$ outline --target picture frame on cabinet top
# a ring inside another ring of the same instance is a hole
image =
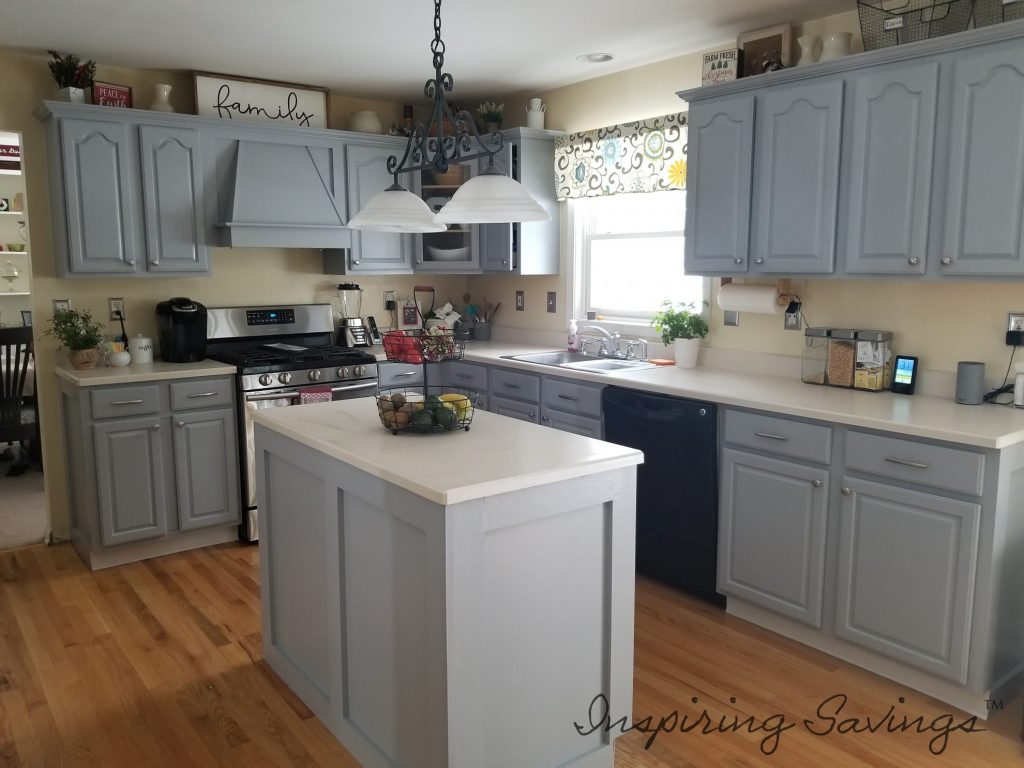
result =
[[[743,60],[740,69],[741,77],[747,77],[769,71],[767,67],[777,60],[785,68],[792,66],[792,26],[789,23],[743,33],[737,37],[737,45],[743,52]]]

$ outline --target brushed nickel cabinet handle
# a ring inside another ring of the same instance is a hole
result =
[[[735,258],[734,260],[734,264],[739,265],[743,263],[743,259],[741,258]]]
[[[185,426],[185,422],[183,421],[179,421],[175,423],[178,428],[184,428]]]
[[[900,465],[917,469],[928,469],[928,464],[900,458],[887,456],[884,460],[889,463]]]
[[[109,405],[116,406],[121,406],[141,404],[145,401],[142,399],[133,399],[131,400],[112,401]]]
[[[417,375],[418,371],[412,371],[410,372],[395,373],[395,377],[406,377],[413,376]]]
[[[952,261],[952,259],[948,257],[941,259],[941,263],[943,266],[947,266],[951,265]]]
[[[557,398],[572,401],[578,401],[579,397],[575,396],[563,394],[558,394]]]
[[[756,436],[768,439],[779,441],[788,441],[788,436],[773,434],[774,433],[759,432],[755,431],[753,434]]]
[[[503,386],[507,388],[516,389],[516,390],[521,389],[520,385],[515,384],[506,382],[503,382],[502,385]]]
[[[358,260],[353,260],[353,265],[358,265],[362,262],[361,261],[357,259]]]
[[[755,264],[762,264],[764,263],[764,259],[762,258],[756,258],[755,260]]]
[[[811,483],[813,488],[821,488],[823,484],[821,480],[819,479],[814,479]]]
[[[472,375],[467,373],[461,372],[457,373],[456,372],[456,377],[462,379],[467,379],[467,380],[472,378]]]
[[[160,424],[158,423],[159,424],[155,424],[150,428],[154,431],[158,431],[160,428]]]
[[[913,257],[913,256],[908,258],[908,264],[915,266],[919,263],[919,258],[917,257]]]
[[[201,393],[189,393],[187,398],[202,398],[215,396],[218,393],[214,392],[203,392]]]

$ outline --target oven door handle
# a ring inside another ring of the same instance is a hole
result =
[[[370,382],[336,387],[332,387],[332,393],[352,391],[377,387],[377,381],[372,381]]]
[[[248,402],[253,402],[280,399],[292,399],[299,398],[301,394],[300,390],[274,393],[255,393],[246,395],[244,399]],[[377,381],[341,386],[331,388],[332,393],[345,392],[377,387]]]

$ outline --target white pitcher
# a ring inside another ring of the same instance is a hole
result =
[[[800,57],[797,66],[800,67],[808,65],[818,61],[822,51],[822,41],[819,35],[804,35],[797,38],[797,41],[800,48]]]
[[[848,32],[838,32],[825,35],[824,40],[823,51],[819,61],[828,61],[840,58],[850,54],[851,50],[852,33]]]
[[[543,102],[541,98],[530,98],[529,105],[526,109],[527,123],[528,128],[540,129],[544,128],[546,106]]]

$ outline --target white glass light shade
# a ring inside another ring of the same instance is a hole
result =
[[[509,177],[495,171],[485,171],[464,183],[456,192],[452,198],[434,217],[435,221],[446,224],[459,223],[499,223],[541,221],[550,220],[551,216],[529,193],[522,185]]]
[[[375,195],[347,224],[350,229],[373,231],[411,233],[446,232],[446,225],[436,221],[433,213],[423,199],[399,186],[395,185]]]

